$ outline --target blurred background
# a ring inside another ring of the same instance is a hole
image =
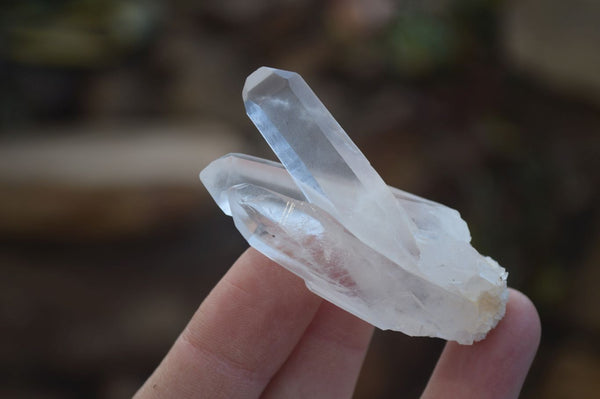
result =
[[[245,115],[240,95],[245,77],[259,66],[268,65],[300,72],[389,184],[459,209],[471,229],[475,248],[499,261],[510,273],[509,284],[527,293],[537,305],[543,321],[543,341],[523,393],[524,398],[590,398],[600,392],[600,222],[599,204],[600,144],[600,2],[589,0],[395,0],[177,0],[31,0],[2,2],[0,16],[0,398],[115,398],[131,396],[162,358],[200,302],[246,246],[229,219],[220,212],[196,177],[211,160],[231,151],[273,158],[268,148]],[[423,389],[444,342],[378,330],[358,384],[356,398],[417,398]]]

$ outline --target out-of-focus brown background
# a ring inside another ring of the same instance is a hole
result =
[[[543,321],[543,341],[522,396],[528,398],[584,398],[600,393],[600,243],[599,214],[600,136],[600,3],[592,0],[430,0],[426,1],[356,0],[209,0],[197,1],[123,0],[3,1],[0,21],[0,398],[114,398],[130,396],[155,367],[203,298],[246,246],[228,218],[221,214],[196,177],[211,160],[231,151],[271,157],[263,140],[245,116],[240,94],[245,77],[261,64],[299,71],[304,76],[389,184],[457,208],[471,227],[475,247],[498,260],[510,272],[509,283],[527,293],[537,305]],[[418,397],[444,342],[377,331],[358,385],[356,398]]]

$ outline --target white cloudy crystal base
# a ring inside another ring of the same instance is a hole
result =
[[[243,154],[230,154],[214,161],[200,173],[201,180],[224,213],[233,217],[235,225],[250,245],[303,279],[310,290],[338,306],[380,328],[401,331],[409,335],[438,337],[468,345],[483,338],[503,317],[508,294],[506,281],[508,273],[492,259],[481,255],[470,245],[470,232],[458,212],[445,206],[387,186],[299,75],[290,72],[262,67],[249,77],[244,88],[244,98],[249,115],[284,165]]]

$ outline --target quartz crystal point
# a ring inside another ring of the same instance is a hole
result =
[[[308,288],[327,300],[382,329],[392,329],[416,336],[433,336],[468,344],[484,338],[503,316],[507,298],[506,271],[491,258],[480,255],[471,245],[468,227],[455,210],[386,185],[364,156],[300,76],[291,72],[262,67],[248,77],[242,94],[248,114],[283,164],[241,154],[230,154],[214,161],[201,172],[200,178],[223,212],[233,217],[236,227],[253,247],[305,280]]]

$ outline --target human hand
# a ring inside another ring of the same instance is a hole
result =
[[[138,399],[157,398],[351,398],[373,330],[372,326],[309,292],[303,281],[254,250],[250,249],[241,256],[204,301],[162,362],[134,397]],[[541,332],[539,317],[532,303],[520,292],[511,289],[505,317],[486,339],[471,346],[464,346],[451,342],[446,345],[422,398],[517,398],[538,346]]]

